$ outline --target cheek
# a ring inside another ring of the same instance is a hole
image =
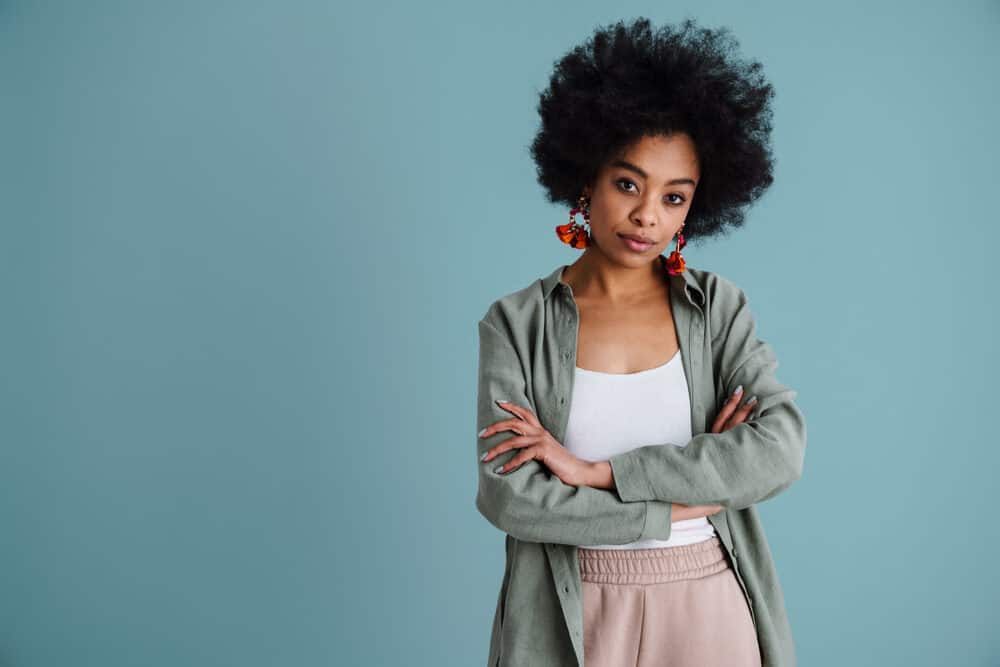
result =
[[[624,214],[612,202],[605,201],[596,206],[591,205],[591,221],[592,225],[599,228],[608,226],[609,222],[614,220]]]

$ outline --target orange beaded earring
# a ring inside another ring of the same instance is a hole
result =
[[[584,218],[585,224],[590,225],[589,199],[585,195],[581,195],[578,200],[577,207],[570,210],[569,215],[569,223],[556,226],[555,230],[557,235],[560,240],[574,248],[581,249],[586,248],[590,243],[590,236],[588,230],[576,222],[575,217],[576,213],[581,213]]]
[[[680,251],[686,243],[682,232],[683,224],[678,232],[677,240],[675,249],[666,260],[665,262],[669,275],[675,275],[679,274],[685,270],[686,264],[685,260]]]

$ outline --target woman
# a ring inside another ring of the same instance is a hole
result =
[[[772,88],[760,75],[760,64],[738,60],[728,31],[699,29],[692,20],[654,30],[646,18],[603,28],[560,60],[538,107],[543,121],[531,150],[550,201],[570,205],[570,222],[556,227],[558,238],[583,252],[576,261],[493,303],[481,321],[478,396],[479,511],[506,534],[506,566],[492,630],[489,665],[532,665],[748,667],[795,664],[794,646],[774,565],[754,505],[776,495],[801,476],[806,438],[804,416],[793,402],[796,393],[776,380],[773,348],[759,339],[744,292],[717,273],[687,267],[681,252],[687,238],[699,242],[744,223],[744,210],[773,180],[769,143]],[[661,254],[676,239],[670,258]]]

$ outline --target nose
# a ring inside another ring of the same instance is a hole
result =
[[[641,227],[653,227],[657,222],[657,209],[656,211],[657,202],[644,197],[643,200],[637,205],[632,214],[632,220]]]

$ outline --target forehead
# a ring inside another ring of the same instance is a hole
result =
[[[645,178],[664,181],[682,177],[688,177],[696,180],[699,172],[696,148],[690,136],[684,133],[668,135],[645,136],[628,146],[608,162],[608,166],[613,168],[626,167],[623,163],[636,167],[646,174]]]

